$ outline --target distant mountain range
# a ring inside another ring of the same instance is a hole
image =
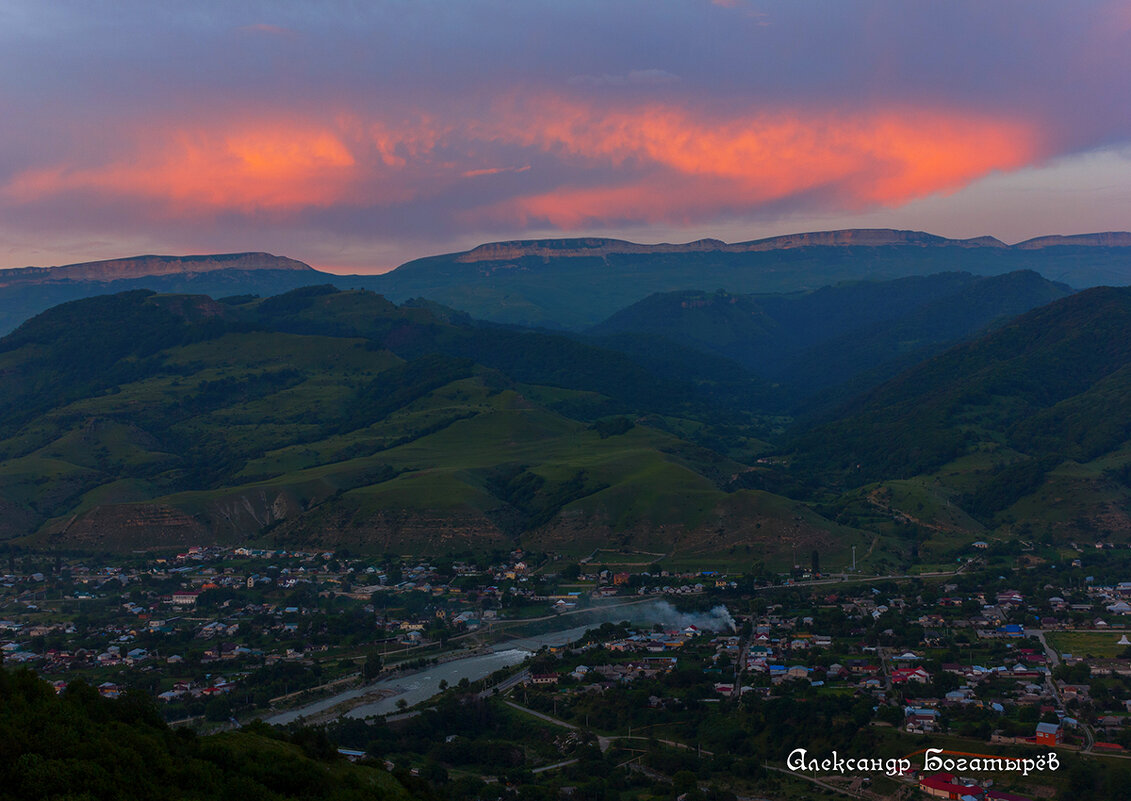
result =
[[[1075,288],[1131,283],[1131,234],[1116,232],[1067,237],[1042,237],[1010,247],[990,236],[958,241],[920,232],[885,229],[864,229],[799,234],[735,244],[703,239],[683,245],[643,245],[611,239],[569,239],[494,243],[467,251],[412,261],[364,286],[398,301],[422,296],[485,320],[579,330],[599,323],[613,313],[654,293],[721,289],[738,294],[810,291],[847,281],[880,280],[957,271],[986,276],[1029,270]]]
[[[1037,237],[1010,246],[990,235],[967,239],[951,239],[917,231],[890,229],[844,229],[840,230],[784,235],[737,243],[728,243],[715,239],[703,239],[683,244],[641,244],[611,238],[586,238],[506,241],[482,245],[456,256],[456,261],[464,263],[505,260],[536,256],[547,258],[567,258],[628,254],[643,255],[677,253],[718,252],[735,253],[762,252],[805,247],[875,247],[898,246],[1021,249],[1030,250],[1061,246],[1118,247],[1131,247],[1131,232],[1112,232],[1066,236],[1057,235]]]
[[[483,245],[465,252],[413,260],[382,276],[341,276],[322,273],[294,260],[259,253],[180,257],[148,256],[59,267],[0,271],[0,334],[11,330],[23,320],[58,303],[96,294],[142,288],[163,292],[269,295],[316,283],[371,290],[397,302],[424,297],[482,320],[572,330],[594,326],[619,310],[657,292],[722,289],[737,294],[809,291],[847,281],[879,280],[956,271],[985,276],[1028,270],[1075,288],[1131,284],[1131,232],[1039,237],[1009,247],[993,237],[955,240],[920,232],[885,229],[855,229],[790,235],[734,244],[708,239],[682,244],[643,245],[614,239],[585,238],[502,242]]]
[[[0,286],[8,286],[78,281],[107,282],[146,277],[206,273],[229,270],[240,271],[285,270],[312,273],[317,271],[302,262],[265,253],[236,253],[193,256],[162,256],[150,255],[82,263],[63,266],[42,268],[32,267],[0,271]]]
[[[263,253],[239,253],[193,256],[142,256],[44,268],[30,267],[0,271],[0,334],[7,333],[32,316],[63,302],[104,294],[139,289],[170,293],[195,293],[216,296],[247,294],[267,296],[326,281],[332,277],[296,260]]]

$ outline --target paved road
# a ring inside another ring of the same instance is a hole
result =
[[[489,687],[477,694],[478,699],[482,699],[492,695],[496,692],[502,693],[514,686],[520,683],[524,682],[530,678],[530,673],[528,669],[523,670],[505,679],[492,687]]]

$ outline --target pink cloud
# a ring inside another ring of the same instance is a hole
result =
[[[681,223],[752,212],[762,206],[798,198],[812,205],[856,209],[895,205],[931,194],[954,191],[992,172],[1017,169],[1046,154],[1039,127],[1013,117],[941,107],[891,106],[851,111],[787,108],[717,113],[675,102],[609,106],[578,96],[544,95],[500,102],[486,111],[454,112],[445,119],[422,111],[383,119],[350,110],[315,124],[272,114],[258,119],[177,126],[136,138],[131,152],[93,164],[56,163],[22,171],[0,189],[0,197],[22,204],[46,203],[58,198],[89,196],[140,204],[151,219],[174,219],[232,214],[286,218],[340,206],[379,208],[435,200],[442,206],[465,180],[506,173],[523,177],[491,189],[505,193],[461,200],[450,216],[457,226],[488,228],[543,225],[572,230],[606,222]],[[500,155],[518,166],[499,165]]]
[[[1044,152],[1039,128],[1019,120],[941,108],[890,108],[849,113],[789,110],[718,117],[672,105],[654,105],[625,110],[600,110],[575,101],[547,97],[540,106],[500,122],[492,134],[590,167],[607,169],[610,179],[596,186],[567,185],[505,201],[468,214],[498,221],[509,219],[520,225],[543,223],[571,230],[612,219],[651,222],[685,222],[723,211],[734,212],[800,195],[819,194],[849,208],[892,205],[935,193],[953,191],[992,172],[1024,167]]]

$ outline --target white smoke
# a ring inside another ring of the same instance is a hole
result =
[[[640,605],[632,610],[631,618],[633,622],[658,623],[668,629],[682,629],[692,625],[702,630],[717,632],[732,632],[737,630],[737,625],[725,605],[717,605],[707,612],[681,612],[666,600]]]

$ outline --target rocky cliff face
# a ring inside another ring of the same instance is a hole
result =
[[[68,547],[114,550],[143,550],[184,546],[194,544],[209,544],[215,541],[213,535],[199,520],[172,507],[154,503],[136,503],[98,506],[68,521],[59,528],[49,527],[34,538],[37,543],[49,547]]]
[[[302,262],[266,253],[238,253],[192,256],[168,256],[150,255],[43,268],[32,267],[0,271],[0,286],[52,283],[66,281],[112,281],[150,276],[212,272],[222,270],[256,271],[261,270],[316,271]]]
[[[917,231],[889,229],[844,229],[832,231],[804,233],[774,237],[729,245],[725,249],[731,252],[751,252],[777,250],[801,247],[831,246],[836,247],[878,247],[896,245],[906,245],[924,247],[940,246],[975,247],[1006,247],[1006,245],[993,237],[987,236],[970,239],[951,239]]]
[[[515,259],[530,256],[549,258],[602,257],[613,253],[630,254],[680,253],[724,250],[731,246],[719,240],[705,239],[683,244],[663,244],[645,245],[622,240],[599,238],[575,238],[573,239],[531,240],[509,241],[485,244],[457,256],[456,261],[466,263]]]
[[[1017,249],[1040,249],[1048,247],[1065,246],[1110,247],[1131,247],[1131,232],[1103,232],[1099,233],[1064,236],[1058,235],[1043,236],[1025,241],[1012,246]]]
[[[794,234],[738,243],[726,243],[716,239],[704,239],[682,244],[640,244],[617,239],[587,238],[544,240],[522,240],[485,244],[457,256],[455,260],[462,263],[511,260],[531,256],[546,258],[603,257],[612,254],[638,254],[643,255],[677,253],[712,252],[740,253],[780,250],[804,247],[878,247],[896,245],[925,247],[1008,248],[1005,244],[993,237],[986,236],[969,239],[951,239],[916,231],[888,229],[846,229],[833,231]]]

